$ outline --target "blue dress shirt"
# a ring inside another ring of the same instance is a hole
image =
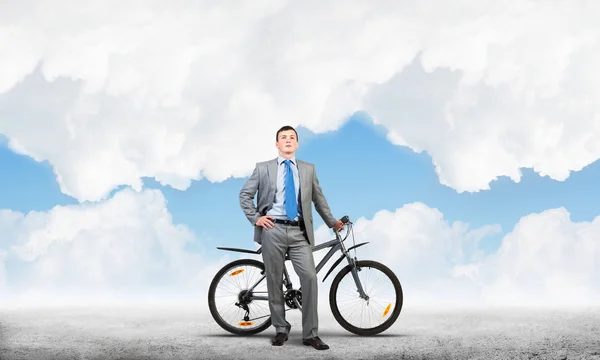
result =
[[[276,185],[277,185],[273,207],[266,214],[279,219],[287,219],[284,202],[285,198],[285,164],[282,162],[286,159],[278,155],[277,161],[278,165]],[[299,216],[292,220],[298,220],[302,215],[299,193],[300,195],[300,185],[298,168],[295,157],[292,157],[290,166],[293,172],[294,184],[298,206],[298,212]]]

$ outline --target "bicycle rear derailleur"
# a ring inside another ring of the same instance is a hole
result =
[[[238,296],[238,300],[240,300],[234,304],[245,311],[245,314],[243,318],[246,322],[250,320],[249,317],[249,313],[250,311],[248,305],[251,301],[252,300],[248,300],[248,296],[251,296],[252,293],[247,290],[242,290]]]

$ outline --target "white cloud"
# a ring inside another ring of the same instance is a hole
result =
[[[354,243],[351,234],[345,242],[348,247],[355,243],[370,242],[356,250],[356,254],[359,259],[372,259],[383,263],[394,271],[402,284],[405,294],[405,304],[409,307],[438,307],[459,306],[466,303],[473,304],[478,293],[471,280],[467,278],[454,276],[453,272],[455,268],[471,264],[484,258],[486,254],[480,249],[487,236],[498,234],[501,230],[498,225],[491,225],[473,229],[467,224],[462,222],[448,223],[440,212],[421,203],[411,203],[393,212],[383,210],[375,214],[373,219],[354,219]]]
[[[501,230],[496,224],[472,229],[467,223],[457,222],[449,223],[438,210],[419,203],[411,203],[393,212],[380,211],[371,219],[355,219],[354,235],[356,243],[369,241],[370,243],[357,249],[357,258],[377,260],[389,266],[397,275],[403,286],[406,309],[464,307],[470,308],[496,306],[588,306],[600,303],[600,267],[596,260],[600,254],[600,244],[596,241],[600,236],[600,216],[590,222],[572,222],[566,209],[550,209],[539,214],[532,214],[522,217],[513,230],[505,235],[497,252],[482,251],[489,236],[498,234]],[[325,228],[320,228],[321,240],[330,238]],[[352,244],[351,234],[346,243],[348,247]]]
[[[58,206],[46,212],[32,212],[25,214],[4,210],[0,213],[0,278],[4,278],[3,286],[9,296],[1,300],[7,303],[28,303],[37,304],[60,303],[84,303],[103,301],[143,300],[178,301],[192,298],[201,303],[205,300],[205,293],[208,286],[206,271],[214,272],[227,258],[208,260],[202,252],[192,252],[185,247],[192,241],[199,241],[185,226],[173,224],[162,193],[156,190],[146,190],[139,193],[127,189],[118,192],[107,201],[67,206]]]
[[[46,212],[21,213],[8,210],[0,210],[0,305],[31,305],[112,303],[123,304],[139,302],[194,304],[204,311],[208,285],[220,267],[241,255],[224,252],[219,259],[210,259],[201,252],[191,250],[185,245],[192,241],[200,241],[185,226],[173,224],[162,193],[156,190],[135,191],[128,189],[117,192],[110,200],[54,208]],[[475,228],[464,222],[448,222],[440,212],[421,203],[412,203],[393,211],[381,210],[371,219],[355,218],[355,243],[370,242],[356,250],[357,258],[376,260],[388,265],[397,275],[403,286],[406,312],[420,308],[480,307],[521,305],[544,306],[584,306],[600,302],[600,266],[596,260],[600,255],[600,216],[590,222],[572,222],[566,209],[559,208],[525,216],[505,235],[498,250],[492,251],[483,243],[502,231],[496,224]],[[329,285],[345,261],[322,283],[323,276],[339,255],[335,255],[319,274],[321,311],[328,312]],[[318,243],[332,239],[332,233],[323,226],[315,230]],[[288,269],[295,285],[300,285],[290,263]],[[326,249],[314,254],[317,263],[324,257]],[[354,245],[350,236],[345,245]]]
[[[600,216],[589,222],[572,222],[568,212],[565,208],[549,209],[539,214],[531,214],[522,218],[511,233],[504,238],[499,250],[488,259],[476,264],[474,278],[482,287],[485,300],[491,303],[551,305],[583,305],[598,304],[600,300],[600,265],[597,260],[600,256],[600,245],[597,240],[600,236]]]
[[[4,251],[0,251],[0,293],[3,294],[7,294],[8,292],[6,284],[6,268],[4,264],[4,259],[5,261],[6,254]]]
[[[496,6],[474,0],[454,2],[449,7],[442,2],[331,2],[327,5],[279,0],[228,4],[220,2],[185,2],[154,3],[126,1],[81,2],[65,0],[51,5],[35,1],[28,8],[5,4],[0,22],[0,93],[0,131],[7,136],[13,150],[53,164],[62,191],[81,200],[101,200],[120,184],[141,188],[141,177],[148,176],[182,190],[193,180],[204,177],[213,182],[249,174],[255,161],[273,156],[273,132],[285,123],[303,126],[314,132],[335,131],[352,112],[363,108],[388,129],[390,141],[432,154],[441,182],[463,192],[484,189],[498,176],[509,176],[517,182],[521,167],[532,167],[539,173],[560,180],[596,160],[600,156],[598,117],[600,78],[595,68],[600,56],[596,3],[514,1]]]

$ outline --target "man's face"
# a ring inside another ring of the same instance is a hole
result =
[[[284,130],[279,133],[278,138],[276,145],[280,153],[285,154],[291,154],[295,153],[296,149],[297,149],[298,145],[296,134],[293,130]]]

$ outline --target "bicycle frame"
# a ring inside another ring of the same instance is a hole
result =
[[[328,252],[316,267],[317,274],[338,250],[342,252],[342,256],[334,263],[325,276],[322,281],[324,282],[331,272],[338,266],[341,261],[345,258],[352,267],[351,272],[356,285],[360,297],[368,301],[368,297],[364,291],[358,275],[358,271],[356,264],[356,258],[352,258],[349,253],[351,249],[355,249],[368,243],[364,242],[346,249],[344,242],[347,238],[352,228],[352,222],[348,221],[348,228],[346,236],[342,239],[338,231],[334,231],[337,238],[315,246],[312,251],[313,253],[322,249],[330,248]],[[257,254],[261,254],[261,249],[254,251],[245,249],[218,247],[216,249],[248,253]],[[286,267],[284,265],[284,276],[283,283],[288,291],[293,287]],[[262,281],[267,277],[263,273],[261,278],[252,286],[247,290],[250,292]],[[268,296],[263,296],[253,295],[248,298],[254,300],[268,300]],[[291,261],[286,254],[285,261]]]

